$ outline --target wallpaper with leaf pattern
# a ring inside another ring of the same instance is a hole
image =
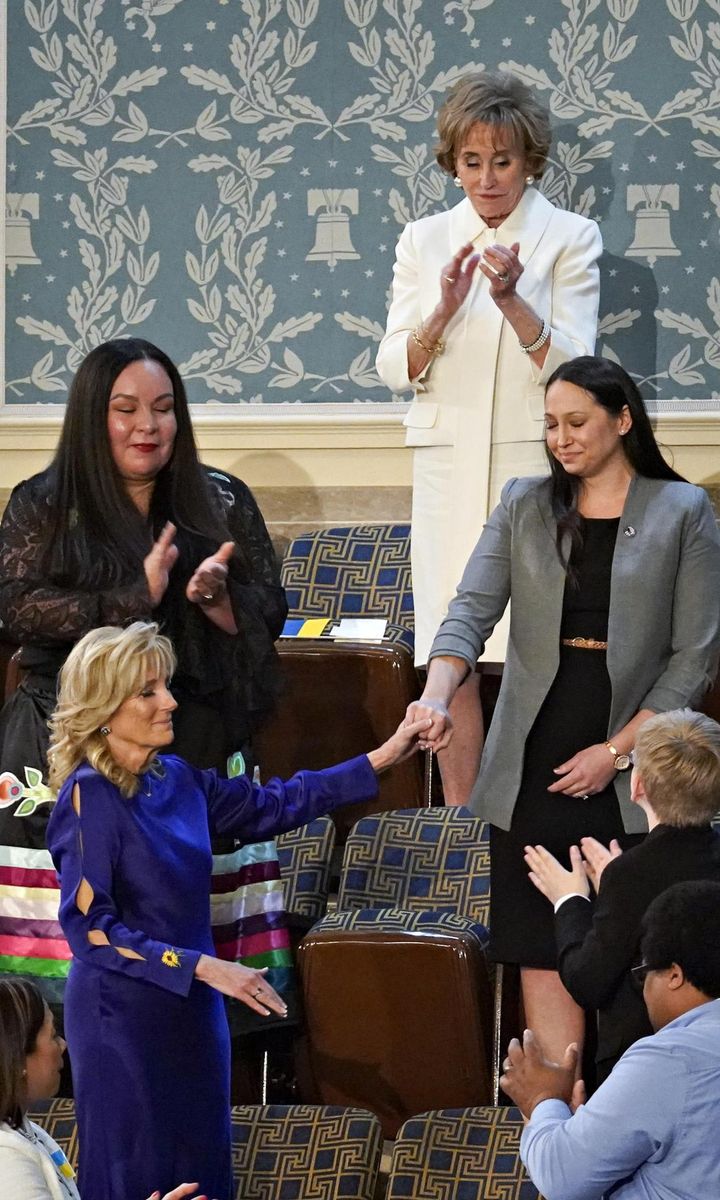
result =
[[[180,363],[193,400],[236,405],[388,401],[372,365],[384,322],[395,242],[404,223],[457,202],[459,195],[433,162],[434,114],[449,85],[468,68],[501,65],[535,87],[551,108],[556,139],[542,187],[552,201],[600,220],[604,238],[600,349],[624,362],[660,408],[718,409],[720,352],[720,0],[8,0],[8,62],[6,404],[62,403],[71,374],[86,352],[105,338],[136,333],[158,342]]]

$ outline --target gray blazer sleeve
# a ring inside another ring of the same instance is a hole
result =
[[[503,488],[500,502],[489,516],[479,540],[466,566],[456,594],[434,640],[429,657],[450,656],[462,659],[473,669],[494,627],[503,614],[510,598],[512,533],[509,506],[513,492],[522,481],[511,479]]]
[[[680,557],[672,600],[672,649],[666,665],[639,706],[660,712],[697,704],[712,684],[717,667],[720,620],[720,535],[707,495],[698,489],[692,509],[688,511],[683,533]]]

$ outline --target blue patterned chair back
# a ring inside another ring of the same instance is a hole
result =
[[[338,911],[377,908],[456,913],[485,926],[489,925],[490,862],[487,824],[462,808],[444,808],[396,810],[361,819],[350,833],[345,849],[338,898]]]
[[[440,1110],[407,1120],[400,1130],[394,1145],[386,1195],[386,1200],[407,1200],[411,1197],[463,1198],[461,1200],[489,1200],[490,1196],[506,1200],[542,1200],[519,1159],[519,1145],[523,1126],[521,1114],[517,1108],[475,1107],[477,1108]]]
[[[42,1127],[59,1146],[76,1172],[78,1165],[78,1141],[74,1100],[66,1098],[55,1098],[51,1100],[34,1103],[28,1112],[29,1119]]]
[[[233,1167],[239,1200],[373,1200],[382,1147],[381,1125],[374,1115],[361,1109],[310,1105],[278,1106],[238,1106],[232,1109]]]
[[[281,574],[288,601],[290,617],[384,617],[388,623],[386,639],[402,643],[412,652],[414,639],[414,618],[410,558],[410,525],[373,524],[338,527],[310,532],[293,540],[283,560]]]
[[[276,841],[285,901],[285,908],[288,913],[301,915],[313,921],[319,920],[326,913],[330,882],[331,861],[335,843],[335,827],[330,817],[320,817],[306,825],[292,831],[279,835]]]

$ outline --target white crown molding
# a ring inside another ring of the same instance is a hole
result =
[[[401,403],[360,405],[283,406],[251,405],[244,406],[210,405],[191,405],[193,424],[199,444],[205,449],[260,448],[264,447],[310,449],[396,448],[404,446],[403,417],[409,405]],[[53,450],[57,442],[63,418],[63,408],[57,405],[7,406],[0,410],[0,450]],[[720,412],[662,413],[653,421],[659,441],[666,445],[720,446]]]

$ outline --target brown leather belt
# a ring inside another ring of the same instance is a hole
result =
[[[560,643],[563,645],[585,650],[598,650],[603,651],[608,649],[608,642],[592,638],[580,637],[562,638]]]

